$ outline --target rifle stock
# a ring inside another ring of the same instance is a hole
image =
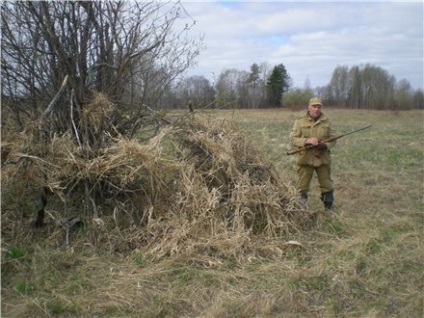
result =
[[[351,134],[367,129],[371,127],[371,125],[369,125],[359,129],[346,133],[339,135],[334,136],[329,138],[322,141],[320,142],[324,143],[327,143],[332,142],[345,136]],[[314,145],[308,145],[288,152],[287,151],[287,155],[290,155],[298,153],[302,151],[303,151],[317,147]]]

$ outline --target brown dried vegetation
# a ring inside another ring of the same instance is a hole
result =
[[[143,143],[140,138],[129,139],[117,134],[109,120],[114,106],[99,94],[84,110],[82,122],[85,134],[79,140],[68,132],[42,139],[38,128],[5,138],[15,142],[2,144],[9,150],[8,160],[13,163],[4,167],[2,179],[3,198],[7,198],[1,215],[10,224],[3,234],[4,241],[22,240],[22,236],[31,239],[28,233],[30,218],[22,218],[24,210],[35,211],[38,194],[43,187],[48,189],[48,203],[46,209],[47,235],[59,238],[48,241],[57,247],[64,244],[75,249],[91,246],[96,249],[124,254],[140,248],[156,259],[178,255],[198,257],[203,256],[240,259],[263,254],[281,256],[283,246],[264,247],[251,240],[253,236],[264,239],[281,236],[297,230],[307,222],[311,214],[297,203],[294,190],[285,183],[265,155],[250,145],[244,132],[228,121],[214,121],[204,116],[183,116],[161,120],[162,126],[153,128],[154,134]],[[59,234],[67,221],[78,217],[85,226],[85,235],[77,241],[67,232],[66,242]],[[94,138],[96,147],[89,147],[85,140]]]

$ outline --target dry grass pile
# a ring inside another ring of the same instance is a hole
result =
[[[287,186],[264,154],[252,147],[245,134],[231,123],[211,121],[200,116],[183,118],[161,128],[154,137],[143,143],[136,139],[128,139],[105,130],[104,119],[108,117],[112,106],[105,101],[105,107],[100,107],[98,98],[96,102],[96,114],[100,112],[102,116],[92,116],[88,112],[84,122],[92,126],[96,135],[101,128],[102,147],[93,149],[79,143],[68,133],[52,137],[45,148],[35,134],[20,134],[10,152],[16,164],[6,166],[3,172],[2,185],[7,198],[1,213],[11,221],[19,218],[22,203],[11,204],[15,197],[21,202],[36,199],[41,187],[48,187],[50,194],[46,210],[50,227],[49,235],[59,238],[50,244],[61,245],[60,236],[55,226],[62,219],[76,216],[84,220],[85,233],[80,240],[70,240],[74,247],[89,245],[123,253],[138,249],[146,250],[155,258],[179,255],[191,255],[197,258],[201,255],[208,257],[240,258],[253,256],[280,257],[285,246],[267,244],[266,248],[253,237],[265,240],[285,235],[298,228],[308,220],[309,213],[296,203],[295,191]]]

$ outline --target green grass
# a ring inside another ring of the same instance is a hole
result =
[[[25,256],[26,252],[23,248],[15,247],[11,247],[7,249],[6,253],[6,257],[10,257],[12,259],[18,259]]]
[[[333,151],[333,176],[335,187],[335,217],[331,219],[319,215],[314,224],[289,237],[278,238],[283,242],[293,239],[302,245],[288,245],[286,249],[281,249],[281,258],[223,259],[195,255],[188,259],[177,256],[158,261],[146,254],[141,247],[129,255],[97,251],[88,246],[79,250],[46,243],[44,236],[34,234],[33,239],[13,242],[7,237],[2,237],[2,316],[11,317],[298,317],[423,317],[424,278],[423,231],[423,154],[424,111],[412,111],[396,113],[381,111],[339,110],[324,110],[330,117],[337,132],[344,132],[370,124],[373,128],[340,139]],[[286,182],[292,185],[296,184],[295,157],[285,155],[288,148],[288,135],[295,119],[303,113],[279,110],[241,111],[219,111],[209,114],[216,118],[236,121],[246,132],[254,145],[266,153]],[[318,212],[323,210],[317,182],[314,178],[309,205]]]

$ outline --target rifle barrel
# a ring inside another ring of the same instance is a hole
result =
[[[341,135],[340,137],[343,137],[347,135],[351,134],[367,129],[371,127],[371,125],[367,125],[367,126],[361,128],[347,133]]]
[[[360,128],[356,130],[352,131],[339,135],[332,137],[329,138],[321,142],[325,143],[333,141],[348,135],[361,131],[367,129],[371,127],[371,125],[367,125],[367,126]],[[295,154],[301,151],[317,147],[309,145],[298,149],[287,152],[287,155],[290,155]]]

